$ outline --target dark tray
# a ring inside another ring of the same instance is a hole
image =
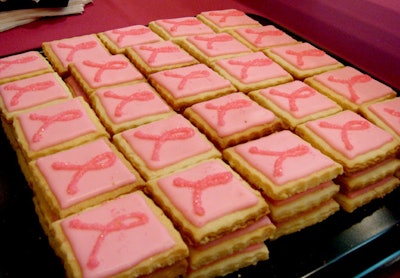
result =
[[[240,270],[228,277],[355,277],[393,277],[400,272],[400,188],[382,199],[375,200],[351,213],[340,211],[321,223],[305,229],[292,235],[288,235],[266,243],[270,252],[270,259]],[[40,225],[32,201],[32,192],[23,177],[14,152],[1,129],[0,131],[0,277],[64,277],[65,273],[61,260],[57,257],[49,245]],[[267,19],[251,15],[264,24],[271,24]]]

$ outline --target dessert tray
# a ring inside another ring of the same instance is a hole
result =
[[[400,269],[400,190],[398,189],[381,199],[377,199],[351,213],[341,210],[322,222],[295,233],[267,242],[270,256],[268,260],[260,262],[255,266],[245,267],[227,277],[258,277],[262,275],[266,277],[338,277],[342,275],[346,277],[378,275],[385,273],[397,273]],[[65,272],[61,260],[55,255],[54,250],[50,247],[36,215],[32,201],[32,192],[22,174],[14,151],[10,145],[2,129],[0,135],[0,251],[2,255],[0,262],[0,277],[24,277],[28,276],[55,277],[65,277]],[[271,24],[280,26],[266,19],[253,14],[249,15],[264,25]],[[295,33],[280,28],[295,38],[300,39]],[[339,57],[334,57],[344,64],[350,65]]]

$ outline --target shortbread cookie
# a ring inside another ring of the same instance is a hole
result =
[[[268,206],[259,192],[251,188],[243,179],[221,160],[215,159],[206,161],[174,173],[148,182],[146,189],[155,201],[173,221],[187,243],[193,246],[203,245],[221,237],[225,234],[244,227],[264,216],[269,212]]]
[[[297,80],[295,81],[251,92],[249,96],[255,100],[261,105],[273,111],[277,116],[281,118],[290,129],[294,130],[296,126],[307,121],[331,115],[342,111],[342,108],[335,102],[301,81]]]
[[[179,111],[195,103],[207,100],[234,92],[236,90],[232,84],[204,64],[198,64],[196,65],[159,72],[149,75],[149,82],[156,88],[159,93],[168,103],[174,109]]]
[[[54,71],[51,66],[43,56],[37,51],[29,51],[23,53],[1,58],[0,59],[0,84],[2,84],[13,81],[46,73],[52,72]]]
[[[282,200],[333,179],[343,172],[342,166],[290,131],[284,130],[261,138],[226,149],[222,152],[224,157],[232,167],[254,186],[260,189],[270,198],[276,200]]]
[[[282,121],[270,111],[262,107],[248,97],[244,94],[239,92],[195,104],[185,110],[184,115],[202,131],[216,145],[221,149],[261,137],[282,129],[284,127]]]
[[[338,162],[343,165],[345,174],[354,173],[374,165],[396,155],[400,148],[400,142],[395,139],[391,134],[383,130],[364,118],[352,111],[347,110],[342,112],[323,118],[307,122],[297,127],[296,132],[315,146]]]
[[[115,134],[119,132],[167,117],[175,113],[147,82],[140,82],[135,84],[123,85],[110,88],[104,88],[94,91],[90,99],[93,108],[110,134]]]
[[[75,214],[52,224],[51,229],[53,237],[51,243],[57,254],[64,262],[67,277],[98,277],[121,276],[137,277],[151,274],[156,271],[182,261],[188,256],[188,250],[181,237],[161,210],[147,197],[140,191],[136,191]]]
[[[246,93],[255,90],[272,86],[279,84],[288,82],[293,80],[293,77],[279,65],[266,56],[261,52],[257,52],[253,53],[247,54],[232,58],[220,59],[210,65],[212,68],[227,79],[240,91]]]
[[[331,70],[343,67],[343,64],[322,50],[317,48],[309,43],[305,42],[286,46],[273,47],[266,50],[265,53],[284,68],[296,78],[302,80],[307,77]]]
[[[206,137],[202,134],[186,119],[181,115],[177,114],[172,116],[134,128],[124,131],[114,136],[114,142],[124,154],[127,158],[146,180],[165,175],[206,159],[221,157],[220,152],[208,141]]]
[[[371,103],[378,102],[390,98],[394,98],[396,94],[393,89],[366,74],[363,73],[354,68],[348,66],[346,67],[326,72],[306,79],[305,82],[319,91],[337,102],[344,108],[358,112],[361,105]]]

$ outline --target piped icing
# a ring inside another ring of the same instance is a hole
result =
[[[94,92],[95,96],[99,98],[102,105],[108,117],[113,123],[117,124],[130,121],[149,116],[159,114],[170,112],[172,110],[161,98],[148,83],[144,82],[134,84],[126,85],[116,87],[99,89]]]
[[[326,110],[338,107],[336,103],[327,97],[318,92],[303,82],[297,80],[292,82],[279,85],[261,90],[260,94],[271,101],[283,110],[287,112],[292,116],[298,119]]]
[[[70,245],[79,264],[83,277],[106,277],[116,275],[138,264],[143,261],[168,250],[176,245],[176,242],[167,229],[160,221],[147,203],[143,194],[135,192],[102,204],[102,205],[71,216],[61,221],[61,225]]]
[[[291,45],[275,47],[271,48],[271,52],[279,56],[289,63],[297,68],[302,70],[306,70],[313,69],[321,67],[334,65],[338,64],[338,61],[325,53],[324,51],[319,49],[308,43],[300,43]]]
[[[273,122],[275,119],[275,115],[270,111],[260,106],[242,93],[233,93],[222,97],[199,103],[193,105],[190,108],[204,120],[216,131],[219,136],[223,137],[247,130],[253,127]]]
[[[242,180],[234,175],[232,171],[217,160],[212,160],[200,164],[191,168],[159,179],[157,183],[166,196],[186,219],[195,226],[201,227],[212,221],[234,212],[254,206],[259,202],[258,198],[249,186],[244,184]]]
[[[374,113],[379,119],[381,119],[400,139],[400,99],[399,97],[381,102],[376,103],[369,105],[367,109]]]
[[[142,25],[135,25],[132,26],[121,28],[105,31],[104,34],[116,45],[120,48],[124,48],[135,45],[149,43],[158,42],[162,40],[159,36],[154,33],[149,27]]]
[[[61,209],[65,209],[85,200],[95,197],[118,188],[135,182],[137,178],[110,147],[104,139],[99,139],[92,142],[50,155],[36,159],[36,165],[45,179],[49,189],[56,198]]]
[[[311,129],[315,133],[325,141],[334,149],[346,157],[352,159],[377,149],[387,143],[391,142],[394,138],[387,132],[386,132],[354,112],[347,110],[342,112],[325,118],[319,119],[306,123],[307,127]]]
[[[260,23],[248,16],[244,12],[234,9],[227,9],[223,10],[207,11],[199,13],[211,22],[220,28],[233,27],[237,27],[251,25],[260,25]]]
[[[150,75],[150,78],[166,89],[177,99],[185,97],[218,90],[223,89],[229,89],[231,86],[230,82],[219,75],[204,64],[198,64],[196,65],[158,72]]]
[[[394,95],[394,93],[392,89],[386,85],[351,67],[343,67],[345,68],[338,69],[314,76],[314,79],[335,92],[335,93],[344,97],[350,101],[358,105],[382,98],[382,97]]]
[[[127,141],[130,146],[140,157],[149,169],[156,170],[161,169],[179,162],[183,160],[209,151],[213,148],[212,144],[203,138],[194,126],[182,116],[177,114],[170,117],[135,128],[126,131],[122,133],[123,138]]]
[[[291,75],[287,72],[279,65],[266,56],[261,52],[257,52],[249,54],[242,55],[238,57],[216,60],[216,64],[222,68],[229,74],[242,83],[249,84],[263,81],[269,79],[289,76]]]
[[[155,23],[163,28],[163,30],[167,32],[172,38],[179,37],[201,34],[206,34],[215,33],[212,29],[195,17],[181,17],[183,18],[165,19],[156,20]]]
[[[38,75],[33,77],[19,80],[0,85],[0,95],[4,104],[5,112],[10,113],[19,111],[30,108],[59,99],[66,99],[71,97],[71,94],[61,79],[54,73],[48,73],[46,74]]]
[[[285,130],[234,147],[235,151],[253,167],[270,179],[275,185],[280,186],[292,181],[306,177],[325,168],[333,166],[335,162],[331,159],[323,154],[318,150],[314,148],[307,142],[288,130]]]

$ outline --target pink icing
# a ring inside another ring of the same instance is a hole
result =
[[[296,43],[297,41],[284,32],[278,29],[272,25],[263,26],[250,28],[238,28],[234,31],[236,32],[247,41],[256,47],[260,49],[267,48],[267,47],[283,45]]]
[[[188,221],[197,227],[202,227],[208,223],[231,213],[251,207],[258,203],[258,199],[252,190],[239,179],[234,176],[230,170],[217,160],[205,162],[189,169],[159,179],[157,183],[160,188],[177,209],[181,212]]]
[[[275,115],[270,111],[260,106],[242,93],[234,93],[215,99],[195,104],[191,108],[199,115],[216,131],[219,136],[224,137],[244,131],[250,128],[272,122],[275,119]]]
[[[216,34],[197,35],[188,37],[187,40],[197,48],[201,52],[208,57],[213,58],[225,55],[239,54],[252,52],[251,50],[243,44],[237,40],[231,35],[227,33],[220,33]]]
[[[212,29],[203,23],[195,17],[181,17],[183,18],[155,20],[155,22],[164,29],[167,33],[173,37],[178,37],[194,35],[199,34],[207,34],[214,33]]]
[[[165,88],[177,99],[217,90],[231,87],[231,83],[203,64],[198,64],[191,66],[158,72],[150,75],[151,78]]]
[[[261,25],[257,21],[253,19],[248,16],[243,12],[235,9],[228,9],[224,10],[210,11],[202,12],[201,15],[202,15],[209,20],[221,28],[228,27],[234,27],[250,25]]]
[[[134,120],[144,117],[164,113],[171,111],[171,108],[165,103],[148,83],[141,82],[133,85],[127,85],[110,88],[105,88],[97,90],[95,93],[100,100],[108,116],[113,122],[117,124]]]
[[[312,69],[327,66],[338,64],[338,61],[328,55],[323,51],[314,47],[308,43],[299,43],[294,45],[275,47],[270,50],[275,54],[281,57],[288,62],[294,66],[302,70]]]
[[[365,74],[362,73],[351,67],[345,67],[340,69],[314,76],[315,80],[316,80],[332,90],[336,93],[346,98],[356,104],[361,104],[393,94],[393,90],[389,87]]]
[[[120,54],[115,55],[106,57],[107,58],[85,59],[75,64],[75,65],[81,75],[91,88],[97,88],[105,86],[109,86],[117,84],[135,81],[143,79],[143,75],[134,67],[124,55]]]
[[[368,107],[369,110],[376,114],[378,118],[379,118],[399,136],[400,136],[400,98],[398,97],[382,102],[373,104]]]
[[[247,55],[243,55],[239,57],[218,60],[216,63],[236,79],[245,84],[249,84],[264,81],[269,79],[282,77],[291,75],[287,72],[279,65],[266,56],[261,52],[255,52]]]
[[[371,191],[380,186],[382,186],[393,178],[392,176],[389,176],[377,182],[365,187],[361,188],[361,189],[349,192],[341,192],[347,197],[352,199],[367,193]]]
[[[102,205],[64,219],[61,223],[62,228],[73,250],[81,269],[83,277],[103,277],[114,276],[158,254],[166,251],[176,245],[175,241],[161,222],[160,222],[146,202],[143,195],[139,193],[133,193],[103,204]]]
[[[97,129],[95,125],[87,114],[80,99],[76,98],[70,100],[48,106],[18,115],[19,120],[24,134],[31,150],[34,151],[38,151],[73,139],[97,131]]]
[[[142,25],[136,25],[132,26],[110,30],[103,33],[119,47],[122,48],[135,45],[147,43],[158,42],[162,39],[159,37],[146,26]]]
[[[51,70],[51,67],[49,63],[47,63],[43,56],[38,52],[34,51],[30,51],[24,53],[6,57],[0,59],[0,79],[12,77],[29,73],[44,70]]]
[[[262,138],[239,145],[234,148],[237,153],[256,169],[266,176],[275,184],[279,186],[298,179],[304,178],[313,173],[334,165],[334,161],[326,156],[296,135],[286,129],[285,131],[278,132]]]
[[[0,95],[3,100],[5,107],[8,112],[13,112],[29,108],[55,100],[60,99],[66,99],[71,97],[71,96],[68,90],[64,85],[62,80],[54,73],[48,73],[20,80],[0,85]]]
[[[150,169],[155,170],[161,169],[179,162],[185,159],[210,151],[213,147],[208,141],[204,140],[191,124],[182,115],[175,115],[168,118],[161,120],[132,129],[126,131],[122,133],[124,139],[128,142],[130,146],[140,157]]]
[[[136,178],[108,145],[104,139],[99,139],[92,142],[61,152],[39,158],[36,163],[41,173],[45,178],[50,190],[56,198],[61,208],[65,209],[88,199],[113,190],[125,185],[135,182]]]
[[[388,133],[381,129],[359,115],[351,111],[345,111],[338,114],[309,122],[306,125],[333,148],[337,151],[343,154],[347,158],[352,159],[372,151],[392,141],[393,137]]]
[[[171,41],[165,41],[163,42],[155,43],[139,45],[132,47],[139,56],[149,65],[155,67],[159,67],[168,65],[172,65],[191,62],[196,61],[193,57],[176,45]]]
[[[298,119],[311,115],[315,113],[338,107],[338,105],[327,97],[321,94],[303,82],[297,80],[292,82],[265,89],[264,89],[259,93],[270,100],[279,107],[294,117]]]

